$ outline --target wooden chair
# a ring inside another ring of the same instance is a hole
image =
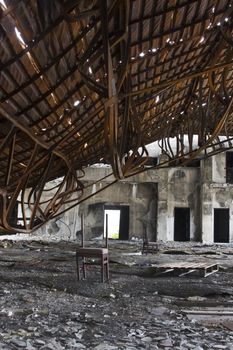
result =
[[[105,247],[103,248],[98,248],[84,247],[84,215],[81,216],[81,247],[76,248],[76,255],[77,273],[77,277],[79,281],[80,279],[80,268],[82,269],[83,273],[83,278],[86,278],[85,258],[96,258],[100,261],[101,269],[101,281],[104,282],[104,276],[106,273],[106,280],[109,280],[109,264],[108,243],[108,216],[106,213],[106,228]],[[80,259],[81,261],[81,267],[80,264]]]

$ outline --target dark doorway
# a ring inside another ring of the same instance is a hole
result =
[[[122,240],[128,240],[129,238],[129,206],[121,206],[120,213],[120,222],[119,239]]]
[[[229,243],[229,210],[228,208],[226,209],[214,209],[214,242],[221,243]]]
[[[128,240],[129,238],[129,206],[125,205],[105,205],[104,210],[104,214],[105,218],[104,221],[106,218],[106,214],[108,214],[108,226],[109,238],[116,239],[124,240]],[[104,234],[105,232],[105,227],[104,229]]]
[[[174,211],[174,241],[189,241],[190,239],[190,209],[188,208],[175,208]]]
[[[229,183],[233,183],[233,152],[226,152],[226,182]]]

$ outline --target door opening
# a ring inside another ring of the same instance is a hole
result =
[[[119,239],[120,218],[120,210],[110,209],[106,209],[108,210],[104,210],[104,232],[106,235],[106,213],[108,216],[108,238],[113,239]]]
[[[190,239],[190,208],[175,208],[174,211],[174,241],[189,241]]]
[[[222,208],[220,209],[214,209],[214,242],[219,243],[229,243],[229,209],[227,208]]]
[[[129,206],[123,205],[116,205],[112,206],[105,206],[104,211],[104,237],[106,233],[106,214],[108,214],[108,237],[111,239],[128,240],[129,238]]]

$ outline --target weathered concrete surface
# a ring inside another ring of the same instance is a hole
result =
[[[202,161],[201,172],[201,194],[200,203],[202,207],[202,242],[214,242],[214,209],[223,208],[229,208],[230,212],[230,218],[229,227],[230,235],[229,239],[231,243],[233,240],[233,205],[232,201],[233,195],[233,185],[226,183],[226,153],[222,153],[215,156]]]
[[[80,217],[81,213],[85,214],[86,237],[88,238],[100,236],[103,232],[104,222],[104,205],[125,205],[129,206],[130,213],[129,226],[129,238],[137,237],[141,238],[145,230],[150,240],[161,240],[165,241],[174,239],[174,207],[189,207],[191,212],[191,240],[197,240],[199,236],[200,226],[199,207],[198,203],[199,199],[199,168],[185,168],[172,168],[156,170],[151,170],[133,177],[120,181],[94,196],[68,212],[58,220],[50,223],[37,232],[44,236],[50,234],[59,236],[63,239],[76,239],[76,233],[80,231]],[[111,168],[93,168],[86,169],[86,174],[84,179],[84,183],[89,189],[89,194],[94,193],[103,187],[107,183],[111,182],[114,178],[108,177],[95,185],[96,179],[102,178],[111,173]]]
[[[219,246],[169,245],[160,245],[160,254],[144,256],[131,255],[140,251],[140,245],[116,243],[110,245],[110,256],[123,257],[127,265],[110,264],[111,283],[100,283],[100,273],[95,265],[88,266],[88,279],[77,283],[76,278],[74,258],[74,246],[68,243],[46,244],[35,242],[22,242],[12,246],[0,249],[0,345],[0,349],[53,350],[93,349],[97,350],[170,349],[232,349],[233,337],[230,321],[226,323],[216,319],[210,324],[186,315],[185,309],[189,311],[216,307],[223,310],[232,309],[233,301],[233,281],[232,277],[233,265],[233,246],[223,247]],[[220,258],[227,269],[206,278],[194,277],[154,277],[146,272],[148,264],[154,261],[164,259],[178,260],[187,258],[191,260]],[[127,262],[131,259],[137,266],[128,267]],[[162,254],[177,250],[180,254]],[[184,248],[188,256],[182,254]]]
[[[80,214],[85,213],[86,239],[103,235],[104,219],[104,205],[112,205],[129,206],[130,215],[129,222],[129,239],[135,238],[141,238],[146,231],[150,240],[167,241],[174,241],[174,211],[176,207],[190,208],[190,241],[214,242],[214,209],[223,208],[229,208],[230,214],[230,242],[233,242],[233,184],[226,184],[226,175],[225,152],[201,161],[200,167],[180,167],[151,170],[118,182],[64,214],[55,221],[50,222],[36,233],[43,239],[50,236],[68,240],[76,240],[76,235],[80,230]],[[86,174],[83,180],[88,187],[87,194],[93,194],[114,180],[112,176],[105,177],[111,173],[111,168],[90,167],[86,169]],[[106,178],[96,184],[96,179]]]

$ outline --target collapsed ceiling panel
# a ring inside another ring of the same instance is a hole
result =
[[[227,147],[231,147],[233,128],[232,112],[233,94],[232,66],[233,60],[232,18],[233,0],[175,0],[171,1],[133,0],[126,1],[112,0],[50,0],[30,0],[26,1],[0,0],[0,144],[1,230],[31,231],[59,213],[64,204],[75,203],[83,199],[85,188],[81,181],[84,167],[100,162],[111,164],[116,179],[121,179],[144,170],[147,154],[145,145],[158,140],[162,149],[167,154],[169,165],[182,164],[202,154],[221,151],[226,145],[221,143],[219,136],[224,134],[227,139]],[[18,202],[22,212],[22,227],[13,227],[10,223],[11,214]],[[48,181],[62,177],[52,195],[46,200],[42,200]],[[168,142],[171,137],[176,139],[177,146],[175,153]],[[188,135],[189,146],[187,153],[183,139]],[[198,136],[198,146],[194,140]],[[75,192],[75,199],[70,198]]]

